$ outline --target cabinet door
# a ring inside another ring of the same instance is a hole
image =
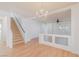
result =
[[[55,43],[60,45],[67,46],[68,46],[68,38],[64,37],[55,37]]]
[[[52,43],[53,42],[52,37],[53,36],[44,35],[44,41],[47,42]]]

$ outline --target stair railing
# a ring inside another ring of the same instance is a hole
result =
[[[17,22],[18,23],[20,27],[23,32],[24,34],[25,32],[25,31],[22,26],[20,22],[17,17],[15,17]]]

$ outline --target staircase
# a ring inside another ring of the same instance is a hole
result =
[[[20,46],[18,45],[22,45],[20,44],[25,45],[24,42],[23,38],[20,31],[19,30],[14,20],[13,21],[13,17],[11,21],[11,26],[13,34],[13,47],[16,48]]]

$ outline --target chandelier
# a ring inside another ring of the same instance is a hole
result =
[[[36,15],[37,17],[46,16],[48,15],[48,11],[47,11],[43,9],[42,9],[38,11],[37,10]]]

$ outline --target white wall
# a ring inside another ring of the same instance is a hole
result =
[[[76,8],[72,8],[72,15],[71,13],[72,17],[72,44],[71,42],[72,46],[72,49],[74,52],[79,54],[79,7],[74,7]]]
[[[1,25],[0,30],[0,41],[2,41],[2,20],[0,20],[0,27]]]
[[[14,47],[13,46],[12,41],[13,43],[12,39],[12,36],[11,27],[10,23],[11,25],[10,21],[10,17],[5,16],[3,20],[3,37],[6,41],[6,46],[10,48]]]
[[[41,30],[40,28],[41,33],[44,33],[53,34],[53,28],[54,30],[53,23],[41,23]]]
[[[4,11],[0,10],[0,16],[11,16],[10,12],[6,11],[2,10]]]
[[[28,39],[28,41],[33,38],[38,37],[40,32],[40,26],[39,22],[36,21],[31,19],[27,20],[29,19],[25,19],[21,22],[23,22],[24,29],[26,33],[25,32],[25,36],[26,42]]]

